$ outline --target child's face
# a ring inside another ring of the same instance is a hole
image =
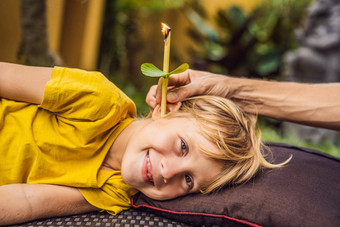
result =
[[[200,145],[214,152],[219,153],[218,147],[206,139],[199,133],[199,129],[194,119],[190,118],[173,118],[171,119],[164,119],[152,120],[137,133],[130,140],[123,158],[121,170],[124,181],[128,184],[134,187],[149,197],[155,199],[162,200],[174,198],[186,194],[197,192],[204,186],[211,182],[221,171],[221,166],[216,162],[208,158],[199,149]]]

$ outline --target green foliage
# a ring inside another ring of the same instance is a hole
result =
[[[104,23],[100,51],[99,66],[101,70],[111,73],[119,71],[127,74],[136,73],[136,71],[133,72],[136,54],[140,52],[144,44],[142,38],[141,31],[144,26],[138,26],[138,21],[142,16],[149,15],[157,16],[166,10],[180,8],[186,3],[191,1],[189,0],[167,0],[163,1],[155,0],[107,0],[106,2]]]
[[[292,132],[288,134],[285,136],[283,136],[279,134],[277,129],[269,126],[267,125],[261,124],[262,139],[265,141],[279,142],[297,146],[305,147],[317,150],[334,156],[340,158],[340,146],[332,143],[332,142],[328,140],[324,140],[323,142],[319,144],[315,144],[308,142],[302,140],[296,133]]]
[[[140,91],[132,84],[128,84],[124,87],[123,91],[125,94],[133,100],[136,106],[138,115],[141,116],[148,116],[146,115],[150,112],[150,108],[145,104],[145,92]]]
[[[145,61],[140,61],[142,56],[148,55],[146,42],[150,42],[150,40],[145,40],[144,30],[150,27],[150,24],[141,24],[141,21],[147,21],[151,18],[155,20],[163,15],[164,11],[171,9],[178,9],[193,0],[167,0],[163,1],[155,0],[106,0],[105,13],[98,65],[98,70],[109,76],[114,81],[119,81],[119,86],[124,91],[128,91],[130,96],[137,105],[138,112],[144,112],[147,107],[144,100],[149,87],[155,82],[150,78],[143,78],[140,74],[140,64]],[[156,47],[152,57],[157,56],[161,56],[161,53],[158,54]]]
[[[141,69],[142,73],[146,76],[153,77],[162,77],[166,79],[168,79],[169,76],[173,74],[176,74],[181,73],[185,71],[189,68],[189,65],[186,63],[183,64],[178,67],[174,70],[168,73],[165,73],[161,70],[151,63],[145,63],[141,65]]]
[[[134,86],[135,85],[131,83],[127,83],[125,80],[124,75],[121,75],[120,72],[114,72],[116,73],[106,75],[110,81],[111,81],[125,93],[128,97],[132,99],[136,106],[138,115],[142,116],[146,116],[149,112],[150,110],[148,106],[145,102],[145,91],[141,91]]]
[[[190,29],[189,33],[195,41],[205,48],[202,52],[196,53],[195,65],[199,65],[205,70],[211,71],[211,69],[221,73],[228,73],[245,76],[266,77],[279,75],[281,68],[281,63],[283,55],[286,51],[296,48],[297,44],[294,34],[294,30],[301,24],[306,9],[312,0],[273,0],[265,2],[249,14],[245,14],[241,9],[235,6],[224,10],[219,10],[215,18],[216,28],[212,27],[204,17],[205,13],[202,13],[203,9],[187,10],[187,16],[194,26]]]

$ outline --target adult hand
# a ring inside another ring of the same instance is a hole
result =
[[[231,77],[202,71],[188,70],[182,73],[173,75],[169,77],[169,85],[167,98],[168,106],[181,101],[186,98],[197,95],[214,95],[229,98],[239,105],[244,111],[280,120],[293,122],[318,127],[340,130],[340,103],[339,99],[340,95],[340,83],[318,84],[309,84],[290,82],[283,82]],[[161,88],[160,84],[151,87],[146,99],[147,104],[153,108],[161,102]]]
[[[199,95],[214,95],[219,96],[226,97],[228,93],[228,85],[226,81],[229,78],[226,76],[220,75],[202,71],[192,70],[189,69],[183,73],[171,75],[169,78],[168,85],[167,103],[176,103],[181,101],[186,98]],[[161,102],[161,78],[158,84],[151,87],[148,93],[146,98],[146,102],[151,108],[155,108],[155,106]]]

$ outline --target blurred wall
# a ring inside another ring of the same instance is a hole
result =
[[[0,3],[0,61],[16,62],[16,56],[19,45],[21,39],[20,18],[20,9],[19,0],[1,0]]]
[[[105,4],[105,0],[89,0],[85,1],[81,0],[47,0],[47,31],[50,50],[54,53],[60,56],[66,65],[72,67],[78,67],[90,70],[96,69],[103,14],[103,9]],[[20,0],[0,0],[0,61],[12,62],[16,62],[16,56],[20,44],[21,38],[20,5]]]

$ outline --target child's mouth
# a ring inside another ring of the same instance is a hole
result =
[[[150,151],[148,151],[144,160],[144,163],[142,171],[143,175],[143,180],[147,183],[154,186],[154,182],[152,172],[152,166],[150,161],[149,152]]]

